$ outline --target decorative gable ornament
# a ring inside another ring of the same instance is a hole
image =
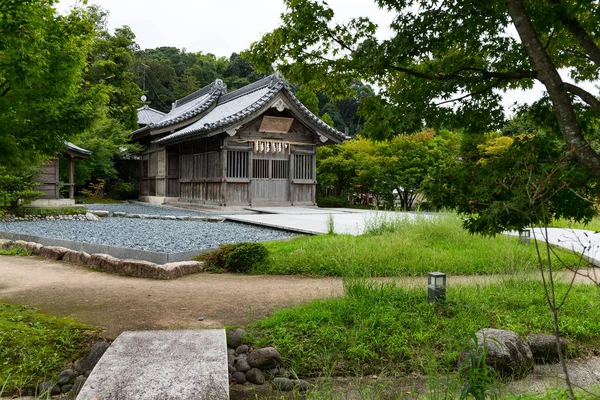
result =
[[[278,109],[277,110],[277,111],[282,112],[286,109],[290,108],[289,107],[283,100],[283,99],[280,98],[270,107]]]

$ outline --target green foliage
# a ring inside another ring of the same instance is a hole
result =
[[[243,242],[241,243],[220,245],[219,249],[215,250],[211,252],[198,255],[195,259],[205,262],[208,269],[214,271],[219,271],[238,272],[242,273],[247,272],[258,263],[266,259],[269,253],[266,247],[262,243]]]
[[[108,197],[112,199],[118,200],[137,199],[139,193],[137,185],[130,182],[125,182],[121,180],[112,181],[107,192]]]
[[[0,210],[14,212],[18,209],[21,204],[43,197],[43,193],[35,190],[36,184],[35,179],[39,173],[39,169],[30,167],[18,172],[11,173],[0,165]]]
[[[465,383],[461,391],[460,399],[466,399],[472,396],[477,400],[498,399],[497,389],[493,386],[498,382],[498,377],[494,369],[490,366],[486,364],[487,354],[488,348],[483,344],[480,351],[477,335],[473,334],[471,336],[474,345],[469,348],[467,358],[460,367],[460,371],[464,378]]]
[[[281,16],[281,25],[252,44],[246,55],[262,73],[274,67],[290,79],[336,99],[352,94],[352,82],[365,81],[380,88],[378,94],[362,99],[360,113],[365,119],[363,133],[379,139],[390,138],[400,132],[419,132],[425,125],[434,128],[449,127],[469,133],[478,133],[501,127],[505,121],[501,94],[512,89],[531,89],[535,79],[544,84],[552,103],[551,121],[561,132],[570,152],[594,177],[599,175],[598,135],[590,121],[597,121],[599,110],[597,98],[577,85],[586,80],[596,81],[600,76],[600,49],[597,44],[595,28],[600,22],[596,3],[591,1],[577,2],[544,1],[534,2],[478,2],[459,0],[452,3],[416,0],[405,1],[375,0],[376,4],[394,18],[384,39],[379,35],[378,26],[365,15],[342,22],[327,2],[316,0],[284,0],[287,10]],[[566,68],[576,85],[564,84],[557,72]]]
[[[538,272],[537,257],[533,246],[521,246],[516,238],[502,235],[492,238],[471,235],[462,228],[462,220],[453,215],[439,215],[431,218],[404,216],[400,215],[395,218],[386,218],[386,228],[378,235],[363,235],[359,236],[343,235],[301,236],[290,240],[264,243],[269,251],[269,257],[254,268],[252,273],[281,275],[294,274],[321,276],[364,277],[379,276],[423,276],[429,272],[437,270],[456,275],[509,274],[523,272]],[[575,267],[578,263],[578,256],[556,249],[567,264]]]
[[[71,320],[46,316],[22,306],[5,304],[0,303],[0,381],[5,384],[5,394],[17,390],[35,386],[40,383],[56,376],[67,364],[85,356],[86,352],[96,339],[94,335],[88,335],[89,330],[96,334],[94,327],[78,324]]]
[[[323,113],[325,114],[321,115],[321,120],[324,122],[328,125],[335,128],[335,123],[331,116],[327,113]]]
[[[295,93],[295,96],[315,115],[319,115],[319,101],[317,95],[313,92],[301,86]]]
[[[4,1],[0,16],[0,105],[0,165],[15,170],[33,165],[40,164],[63,149],[64,142],[87,127],[100,116],[107,97],[100,89],[84,85],[84,73],[86,66],[86,58],[90,50],[95,32],[93,16],[85,9],[75,9],[66,15],[59,15],[53,7],[54,1]]]
[[[5,247],[0,247],[0,255],[9,256],[29,256],[31,252],[21,245],[17,244],[10,244],[9,246]],[[1,344],[1,339],[0,342]]]
[[[363,375],[387,373],[419,373],[437,371],[441,373],[456,370],[459,355],[470,346],[471,335],[478,330],[487,327],[513,330],[523,336],[532,333],[552,333],[552,319],[547,310],[543,290],[537,280],[508,279],[502,282],[484,285],[463,285],[456,283],[448,284],[448,303],[429,305],[424,287],[408,288],[390,283],[377,283],[370,281],[345,281],[345,296],[329,300],[319,300],[290,309],[277,311],[273,316],[256,322],[247,327],[256,347],[271,345],[279,350],[291,369],[301,376],[320,375],[330,370],[333,375]],[[570,294],[574,297],[565,305],[561,319],[560,331],[570,340],[568,357],[586,355],[600,344],[600,310],[597,289],[591,285],[576,285]],[[568,289],[566,284],[557,284],[557,290],[562,293]],[[325,356],[334,349],[331,357]]]

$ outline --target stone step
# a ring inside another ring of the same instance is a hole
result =
[[[124,332],[114,341],[93,370],[79,394],[76,400],[90,400],[95,399],[109,400],[192,399],[229,399],[229,393],[226,336],[223,329],[209,330],[145,331]]]

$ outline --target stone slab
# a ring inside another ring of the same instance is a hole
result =
[[[229,398],[229,388],[225,329],[213,330],[149,331],[123,332],[111,345],[95,367],[78,396],[76,400],[90,400],[95,398],[105,400],[149,400],[160,399],[183,400],[196,399],[217,400]]]
[[[103,245],[59,239],[23,234],[8,232],[0,232],[0,239],[6,239],[15,241],[20,240],[39,243],[45,246],[58,246],[67,248],[76,251],[82,251],[91,254],[98,253],[107,254],[120,259],[134,259],[147,261],[159,264],[164,264],[174,262],[189,261],[192,257],[205,250],[194,250],[182,252],[166,253],[148,251],[114,246]]]

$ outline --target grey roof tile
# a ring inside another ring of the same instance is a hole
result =
[[[64,142],[68,150],[73,151],[73,152],[88,156],[93,154],[92,151],[87,150],[73,144],[73,143],[66,141]]]
[[[164,118],[166,114],[162,112],[149,107],[148,105],[144,105],[144,106],[138,109],[138,125],[148,125],[159,121]]]
[[[163,138],[156,140],[155,143],[164,143],[182,139],[187,136],[203,132],[208,132],[227,125],[243,120],[261,108],[271,100],[281,91],[285,91],[303,115],[309,119],[320,129],[341,139],[349,139],[346,135],[329,126],[309,110],[295,97],[286,81],[280,74],[276,73],[233,92],[220,96],[216,107],[196,122]]]

